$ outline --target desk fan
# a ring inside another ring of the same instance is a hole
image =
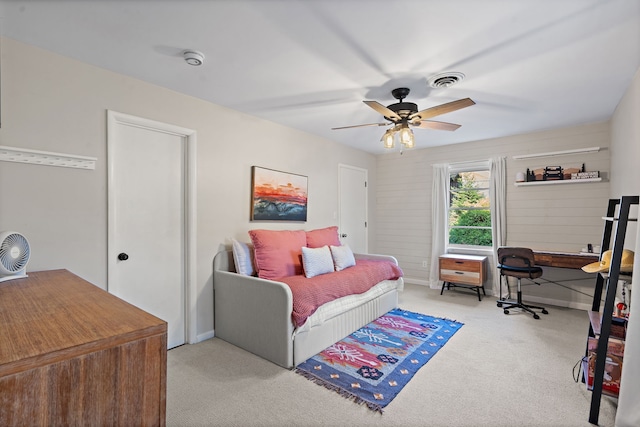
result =
[[[19,233],[10,231],[0,232],[0,282],[15,279],[27,277],[26,270],[26,266],[30,257],[30,248],[27,239]]]

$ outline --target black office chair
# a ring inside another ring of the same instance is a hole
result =
[[[497,306],[503,308],[505,314],[509,314],[509,310],[513,308],[520,308],[525,311],[531,313],[535,319],[540,319],[539,315],[532,309],[540,309],[542,314],[548,314],[547,310],[542,307],[524,304],[522,300],[521,281],[522,277],[528,279],[539,285],[534,279],[541,277],[543,273],[542,267],[535,267],[533,251],[529,248],[515,247],[499,247],[497,251],[498,259],[498,264],[497,266],[500,270],[500,298],[497,302]],[[507,282],[508,294],[508,299],[510,296],[510,289],[508,281],[508,277],[513,277],[517,279],[517,301],[502,298],[502,284],[503,276]]]

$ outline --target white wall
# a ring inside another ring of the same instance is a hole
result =
[[[640,157],[640,68],[636,74],[631,84],[617,108],[612,119],[611,163],[612,167],[611,194],[615,198],[627,195],[640,195],[640,169],[638,165]],[[640,357],[640,315],[630,315],[621,383],[621,389],[616,419],[616,427],[630,427],[640,425],[640,407],[637,402],[640,394],[640,387],[637,380],[640,375],[640,364],[636,363]],[[625,247],[634,250],[636,254],[640,254],[640,239],[638,235],[637,223],[631,223],[625,239]],[[631,311],[636,312],[640,309],[640,292],[636,291],[631,293]],[[636,255],[634,268],[636,275],[640,265],[640,261]],[[637,207],[633,216],[637,218]]]
[[[565,184],[548,186],[521,187],[507,186],[507,245],[528,246],[534,249],[577,252],[588,243],[599,244],[602,237],[602,217],[605,213],[609,196],[609,155],[610,137],[609,122],[604,122],[474,142],[409,151],[401,155],[397,152],[378,156],[378,180],[377,193],[378,230],[376,251],[397,256],[409,282],[427,284],[431,260],[431,208],[432,164],[481,160],[504,155],[507,159],[507,182],[515,182],[515,173],[526,171],[527,167],[562,166],[585,163],[586,170],[600,170],[605,180],[598,183]],[[540,300],[562,301],[568,306],[579,306],[590,303],[590,296],[553,286],[527,288],[526,292]],[[529,160],[513,160],[513,155],[549,152],[595,146],[602,147],[598,153]],[[554,269],[546,276],[550,278],[566,278],[566,273]],[[437,131],[431,131],[433,140],[437,141]],[[579,288],[593,286],[589,280]],[[427,261],[427,268],[422,267],[422,261]],[[494,268],[490,267],[488,272],[493,273]]]
[[[611,168],[612,172],[611,187],[611,198],[617,198],[624,196],[640,194],[640,68],[623,98],[618,105],[611,121]],[[636,243],[636,223],[631,223],[630,229],[625,240],[625,247],[634,250]],[[638,212],[635,207],[632,212]]]
[[[107,231],[106,110],[112,110],[193,129],[198,132],[197,191],[198,202],[197,215],[197,334],[206,336],[213,328],[212,258],[232,237],[248,241],[247,230],[254,228],[283,228],[310,229],[338,224],[333,213],[338,211],[337,189],[338,163],[344,163],[369,170],[371,196],[375,190],[376,162],[374,156],[307,134],[95,67],[8,39],[2,38],[2,77],[0,145],[97,157],[96,169],[92,171],[4,162],[0,162],[0,230],[13,230],[26,234],[33,252],[28,271],[66,268],[102,288],[107,285]],[[255,165],[309,176],[308,222],[304,223],[253,223],[249,221],[251,165]],[[375,224],[374,197],[370,197],[370,246],[375,247]],[[153,161],[153,153],[149,153],[149,161]]]

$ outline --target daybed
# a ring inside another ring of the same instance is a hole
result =
[[[294,318],[294,306],[291,287],[282,281],[261,278],[237,273],[232,250],[226,250],[215,255],[213,266],[215,336],[286,368],[292,368],[394,308],[398,306],[398,293],[403,287],[403,280],[395,258],[390,256],[367,254],[353,254],[357,265],[371,263],[367,260],[391,262],[400,274],[392,280],[383,280],[363,293],[344,296],[322,305],[306,319]],[[328,274],[324,277],[337,281],[346,270]],[[305,279],[298,276],[291,280],[301,282]],[[283,277],[285,281],[291,278]]]

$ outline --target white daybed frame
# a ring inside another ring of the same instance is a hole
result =
[[[222,251],[215,255],[213,264],[214,308],[214,328],[215,336],[286,368],[294,367],[389,311],[398,306],[398,293],[403,287],[403,278],[395,280],[395,287],[374,298],[360,304],[325,321],[320,325],[296,331],[292,321],[292,294],[290,289],[285,283],[236,274],[232,251]],[[355,254],[355,259],[367,259],[388,260],[397,264],[397,260],[391,256],[367,254]]]

